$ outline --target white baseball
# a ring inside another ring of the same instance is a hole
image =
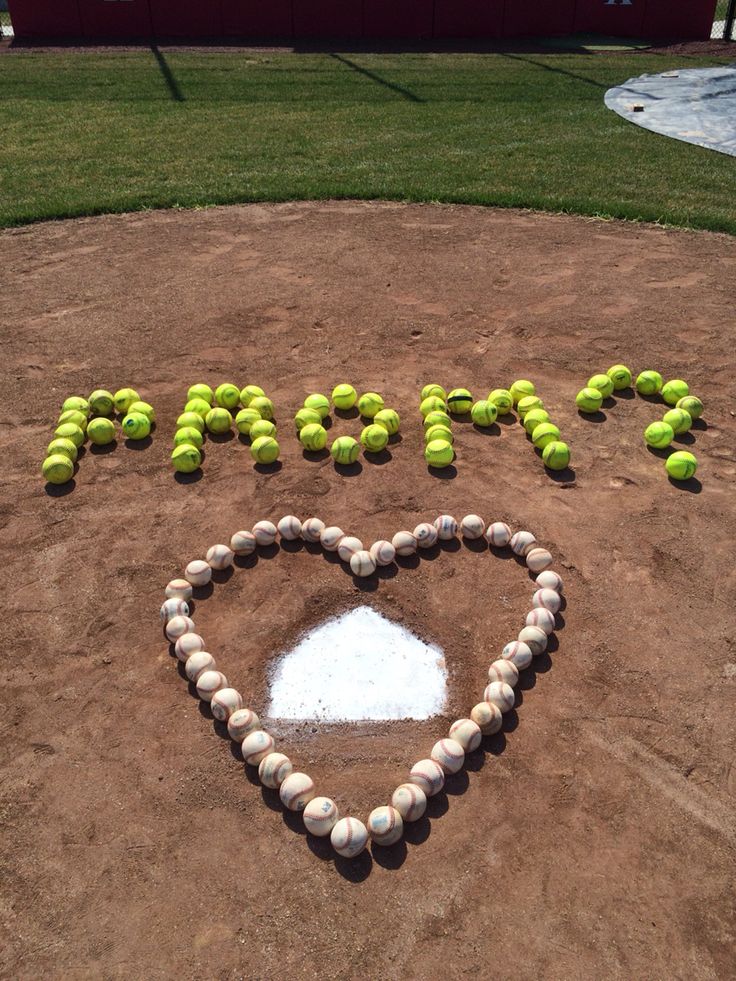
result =
[[[255,551],[257,544],[255,536],[252,531],[244,530],[240,530],[233,534],[230,541],[230,547],[235,555],[244,556],[252,554]]]
[[[499,708],[494,704],[487,702],[481,702],[474,706],[470,713],[470,717],[479,727],[483,735],[490,735],[494,734],[500,730],[502,726],[502,714]]]
[[[548,635],[554,632],[555,626],[555,616],[551,611],[543,607],[531,610],[528,614],[525,622],[527,626],[536,626],[542,629]]]
[[[561,595],[564,591],[562,578],[559,574],[551,570],[545,570],[536,577],[536,584],[541,588],[549,588],[553,589]]]
[[[282,539],[289,541],[293,541],[299,539],[302,534],[302,523],[299,518],[293,515],[286,515],[279,520],[277,526],[278,532]]]
[[[476,514],[469,514],[462,519],[460,525],[461,534],[467,539],[472,540],[480,538],[484,535],[485,524],[482,518]]]
[[[234,554],[233,550],[229,546],[222,544],[217,544],[210,547],[206,554],[206,560],[212,569],[221,571],[227,568],[233,564]]]
[[[184,634],[194,632],[195,626],[193,621],[190,617],[182,615],[177,615],[168,621],[165,627],[165,633],[168,640],[173,643]]]
[[[414,554],[417,548],[417,543],[416,539],[412,533],[407,531],[399,531],[392,537],[392,544],[397,555],[404,557]]]
[[[367,828],[373,842],[384,847],[392,845],[400,839],[403,832],[403,820],[401,815],[393,806],[379,806],[370,812],[367,822]]]
[[[270,546],[275,542],[277,534],[277,528],[273,523],[267,520],[257,521],[252,530],[257,544],[262,547]]]
[[[519,556],[525,556],[536,544],[536,540],[533,534],[527,531],[517,531],[511,538],[509,543],[513,552]]]
[[[191,654],[205,650],[205,643],[202,637],[198,634],[189,632],[178,638],[175,644],[175,652],[177,657],[180,661],[185,662]]]
[[[513,663],[520,672],[531,664],[533,656],[532,650],[525,642],[515,641],[505,645],[501,655],[502,659],[507,659]]]
[[[296,771],[286,777],[280,787],[279,793],[281,801],[287,809],[298,812],[303,811],[307,803],[314,798],[315,788],[313,781],[307,774]]]
[[[219,670],[208,669],[199,674],[196,681],[196,687],[199,697],[204,701],[209,703],[216,692],[228,686],[227,678]]]
[[[241,751],[246,763],[253,766],[258,766],[263,759],[275,750],[275,741],[271,735],[263,730],[258,729],[252,731],[246,735],[241,744]]]
[[[453,722],[449,729],[449,736],[458,742],[463,748],[466,753],[472,752],[479,746],[482,738],[482,734],[480,728],[477,723],[468,718],[462,718]]]
[[[185,567],[184,576],[187,581],[194,586],[202,586],[206,585],[211,581],[212,573],[212,569],[207,561],[201,560],[193,560]]]
[[[281,753],[272,752],[262,758],[258,767],[258,775],[263,785],[277,791],[283,782],[293,771],[293,766],[288,757]]]
[[[368,550],[360,550],[353,554],[350,560],[350,567],[353,574],[357,577],[363,578],[374,574],[376,570],[376,563]]]
[[[503,682],[513,688],[517,683],[519,676],[519,672],[516,666],[511,660],[500,658],[492,663],[489,667],[488,676],[490,682]]]
[[[353,858],[363,852],[368,842],[368,831],[364,824],[359,820],[353,817],[346,817],[339,820],[332,830],[330,838],[332,846],[339,855],[346,858]]]
[[[344,532],[338,526],[330,526],[323,529],[320,535],[320,543],[325,550],[332,552],[336,551],[340,542],[345,536]]]
[[[409,782],[420,787],[427,796],[432,796],[437,793],[443,788],[445,779],[444,772],[437,762],[431,759],[424,759],[416,763],[410,772]]]
[[[304,823],[307,830],[312,834],[318,837],[324,837],[330,834],[339,818],[339,811],[334,801],[326,797],[315,797],[306,804],[302,813]]]
[[[438,533],[439,539],[445,541],[451,539],[457,535],[458,524],[455,518],[450,515],[442,514],[437,517],[434,522],[434,526]]]
[[[349,563],[352,556],[357,552],[363,550],[363,543],[357,537],[351,536],[345,536],[340,541],[337,547],[338,556],[344,562]]]
[[[429,548],[435,545],[438,539],[438,531],[436,527],[428,522],[423,522],[414,527],[413,535],[419,548]]]
[[[548,642],[547,634],[540,627],[532,626],[527,626],[522,629],[518,636],[518,640],[528,645],[534,656],[538,656],[546,650]]]
[[[232,740],[241,744],[248,734],[260,728],[260,721],[255,712],[248,708],[242,708],[232,713],[228,720],[228,734]]]
[[[170,581],[166,587],[165,594],[167,598],[176,598],[188,601],[192,596],[192,584],[185,579],[181,579],[177,578]]]
[[[561,600],[560,596],[555,590],[547,588],[541,588],[534,593],[532,599],[532,605],[536,608],[544,608],[550,611],[554,615],[559,611],[561,604]]]
[[[325,528],[325,523],[318,518],[313,517],[304,521],[302,528],[302,536],[306,542],[319,542],[321,534]]]
[[[195,685],[200,675],[206,671],[214,671],[216,668],[216,662],[214,657],[208,652],[203,650],[192,653],[187,659],[184,668],[187,678]]]
[[[218,690],[212,697],[210,703],[210,707],[213,715],[218,721],[227,722],[232,714],[243,707],[243,701],[242,697],[238,691],[231,687]]]
[[[427,805],[427,796],[419,786],[409,783],[405,783],[396,788],[392,795],[391,804],[399,813],[405,822],[414,822],[424,815]]]
[[[160,618],[163,623],[168,623],[174,616],[188,616],[189,612],[189,605],[185,600],[178,598],[169,598],[163,603],[160,609]]]
[[[540,573],[549,568],[553,562],[553,558],[550,552],[546,549],[539,547],[533,547],[526,553],[526,564],[530,571],[534,573]]]
[[[453,774],[459,771],[464,763],[465,753],[463,746],[453,738],[444,738],[435,743],[430,753],[430,758],[440,765],[445,774]]]
[[[489,544],[498,548],[507,546],[510,542],[512,534],[509,525],[499,521],[489,525],[485,533],[485,537]]]
[[[369,550],[371,556],[378,566],[388,566],[395,560],[396,551],[392,543],[385,540],[378,540],[372,544]]]
[[[494,705],[503,713],[510,711],[514,706],[515,702],[515,698],[513,690],[508,684],[501,682],[491,682],[486,688],[483,696],[485,701],[490,704]]]

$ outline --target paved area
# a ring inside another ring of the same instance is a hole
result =
[[[606,106],[631,122],[657,133],[724,153],[736,156],[736,65],[663,72],[657,75],[642,75],[609,90],[604,97]]]

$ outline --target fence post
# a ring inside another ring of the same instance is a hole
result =
[[[734,22],[736,19],[736,0],[730,0],[730,2],[726,14],[723,37],[726,40],[733,40],[733,34]]]

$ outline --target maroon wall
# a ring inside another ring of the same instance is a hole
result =
[[[292,0],[222,0],[222,18],[223,36],[259,39],[264,38],[290,38],[293,32],[292,13]]]
[[[167,38],[196,40],[223,36],[260,39],[307,38],[482,38],[559,35],[575,32],[591,32],[630,37],[708,39],[717,0],[515,0],[10,0],[10,11],[16,37],[20,39],[77,37],[117,40]]]
[[[142,39],[150,39],[152,30],[149,0],[78,0],[79,9],[83,32],[85,38],[108,38],[113,40]],[[36,0],[29,0],[34,4]]]
[[[21,38],[56,38],[79,37],[83,35],[77,0],[10,0],[9,7],[15,36]]]

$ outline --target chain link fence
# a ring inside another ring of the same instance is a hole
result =
[[[7,0],[0,0],[0,39],[7,37],[12,36],[12,30]]]
[[[736,0],[718,0],[716,8],[713,27],[711,35],[711,39],[736,40]]]

